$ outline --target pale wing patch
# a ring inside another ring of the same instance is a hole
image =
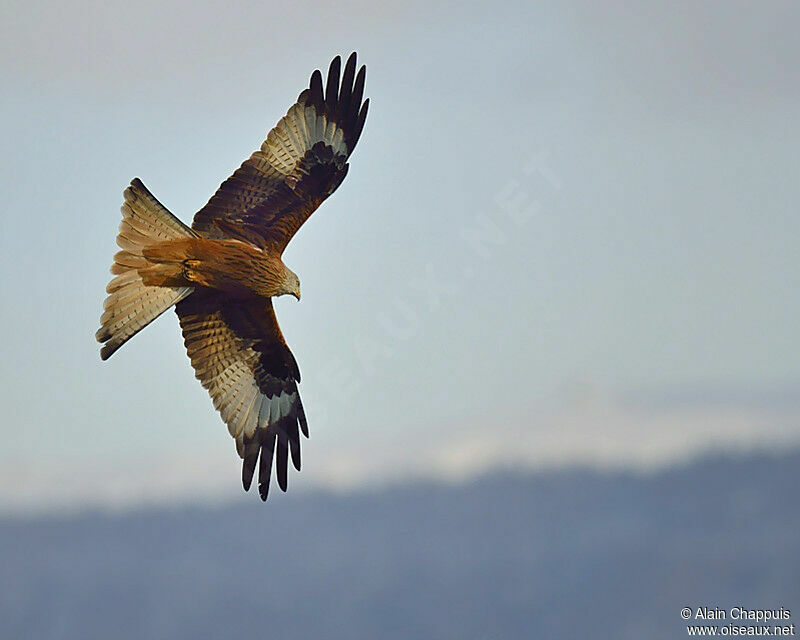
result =
[[[348,152],[344,139],[344,131],[332,120],[328,120],[325,115],[318,114],[314,106],[306,106],[297,102],[270,132],[257,155],[285,177],[293,174],[297,164],[316,143],[323,142],[332,148],[335,155],[347,156]]]
[[[211,396],[214,406],[220,413],[231,435],[238,440],[255,432],[258,422],[258,410],[252,411],[261,394],[252,374],[259,355],[243,344],[230,329],[221,317],[222,313],[218,312],[210,315],[182,316],[181,320],[187,351],[198,378]]]

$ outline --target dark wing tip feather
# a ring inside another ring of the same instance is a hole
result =
[[[294,440],[290,441],[290,450],[292,462],[294,467],[297,471],[301,471],[301,454],[299,442],[299,438]]]
[[[275,433],[268,433],[262,442],[260,463],[259,468],[259,495],[264,502],[268,496],[273,457],[274,453],[275,437]]]
[[[338,121],[344,121],[347,117],[351,109],[351,103],[353,84],[355,74],[356,56],[355,52],[350,55],[347,61],[341,81],[341,88],[335,116]]]
[[[318,108],[322,108],[324,101],[323,97],[322,78],[321,72],[319,70],[315,70],[311,77],[309,87],[308,104]]]
[[[363,130],[369,106],[369,97],[363,102],[352,137],[352,142],[349,147],[350,149],[354,148],[358,141]]]
[[[366,74],[366,66],[362,65],[355,80],[350,101],[350,109],[347,117],[349,126],[346,132],[346,142],[348,150],[351,153],[359,139],[366,117],[369,98],[362,103]]]
[[[255,455],[250,455],[244,458],[242,469],[242,481],[244,490],[249,492],[258,458],[258,450]]]
[[[288,443],[286,437],[278,437],[278,440],[275,454],[276,470],[276,474],[279,486],[283,492],[287,491],[288,481]]]
[[[301,471],[301,459],[300,440],[298,428],[298,421],[295,412],[290,412],[290,415],[285,419],[286,421],[288,436],[288,442],[293,465],[297,471]]]
[[[299,423],[302,432],[306,438],[309,438],[309,433],[308,426],[306,418],[302,404],[298,396],[297,415],[297,419]]]
[[[326,107],[328,112],[334,112],[339,96],[339,87],[341,59],[338,55],[331,61],[329,68],[325,93]]]
[[[356,77],[352,92],[352,102],[354,111],[358,111],[363,95],[366,77],[366,66],[362,65]]]

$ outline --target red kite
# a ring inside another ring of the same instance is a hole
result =
[[[125,191],[117,243],[122,249],[115,256],[97,340],[102,343],[101,359],[108,359],[119,347],[169,308],[175,306],[191,363],[236,442],[237,453],[243,459],[242,484],[248,491],[259,459],[259,492],[263,501],[267,498],[274,456],[278,486],[286,492],[288,454],[297,470],[301,467],[299,429],[308,437],[308,429],[297,386],[301,373],[278,325],[271,298],[289,293],[300,299],[299,279],[280,259],[285,248],[302,224],[343,181],[349,166],[347,162],[362,132],[370,100],[362,100],[366,70],[363,65],[356,75],[356,53],[349,56],[340,80],[341,60],[338,56],[331,62],[324,91],[321,71],[314,71],[309,84],[257,151],[234,172],[195,216],[190,229],[174,216],[136,178]]]

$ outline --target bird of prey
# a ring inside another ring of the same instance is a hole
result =
[[[248,491],[258,464],[259,497],[266,501],[274,457],[278,484],[286,492],[288,456],[297,470],[301,467],[299,429],[308,438],[308,427],[298,391],[300,371],[277,323],[271,298],[288,294],[300,299],[299,277],[282,262],[282,253],[298,229],[343,180],[365,122],[369,100],[362,100],[366,70],[363,65],[356,74],[356,56],[353,52],[342,69],[339,55],[331,61],[325,86],[319,69],[312,73],[308,87],[268,135],[265,142],[221,186],[204,207],[197,212],[190,228],[173,215],[135,178],[125,191],[116,252],[97,338],[102,344],[101,359],[109,359],[125,342],[174,305],[191,364],[235,440],[237,452],[243,460],[242,481]]]

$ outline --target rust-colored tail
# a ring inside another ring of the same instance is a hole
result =
[[[101,325],[95,336],[98,342],[105,343],[101,350],[101,359],[106,360],[129,339],[169,308],[193,292],[193,287],[183,286],[154,286],[153,272],[162,267],[143,256],[145,249],[157,244],[178,239],[198,237],[196,233],[171,214],[147,189],[137,177],[125,191],[125,200],[121,210],[123,216],[116,242],[123,249],[115,255],[111,271],[116,276],[110,282],[106,289],[109,294],[104,303],[104,311],[100,319]],[[148,285],[143,282],[143,275],[147,277]]]

